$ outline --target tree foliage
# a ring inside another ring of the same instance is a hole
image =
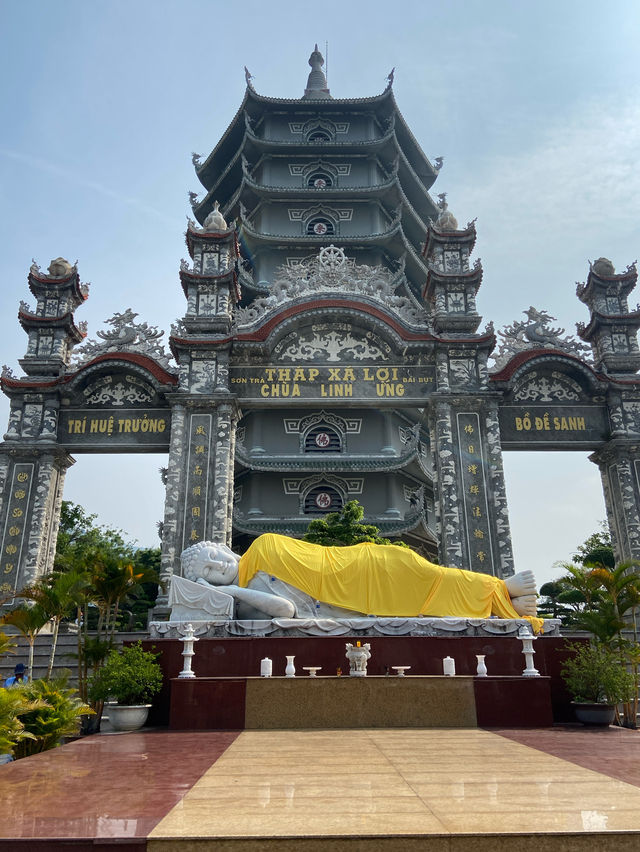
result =
[[[577,548],[573,558],[573,562],[584,565],[588,563],[601,562],[610,568],[614,567],[613,545],[610,531],[606,522],[600,522],[601,529],[595,532],[591,535]]]
[[[617,721],[627,727],[635,728],[638,708],[638,689],[640,685],[640,649],[637,632],[637,611],[640,604],[640,562],[633,561],[616,564],[610,534],[603,524],[603,529],[593,534],[579,547],[572,563],[559,563],[566,573],[555,581],[543,585],[540,590],[547,613],[561,616],[564,625],[589,632],[593,636],[592,645],[594,650],[575,657],[575,666],[569,665],[564,675],[571,688],[576,691],[580,672],[586,685],[589,678],[589,664],[594,670],[615,658],[622,683],[631,680],[632,686],[617,700],[622,701],[622,716],[617,712]],[[629,639],[629,627],[633,632]]]
[[[115,698],[120,705],[136,705],[148,703],[153,696],[161,689],[163,680],[160,666],[156,661],[159,654],[144,650],[140,641],[125,647],[120,651],[112,650],[105,663],[91,678],[89,694],[94,702]]]
[[[82,716],[92,712],[90,708],[78,697],[78,690],[67,685],[68,673],[50,680],[38,679],[17,688],[21,691],[26,701],[25,707],[18,714],[25,730],[30,736],[21,739],[14,747],[14,756],[18,758],[45,751],[60,745],[63,738],[78,734]]]
[[[384,545],[394,544],[398,546],[409,547],[406,543],[399,541],[394,542],[380,536],[379,529],[374,525],[361,523],[364,513],[364,509],[356,499],[346,503],[340,512],[329,513],[324,518],[311,521],[303,538],[304,541],[325,546],[348,546],[366,542]]]
[[[633,676],[622,666],[616,653],[605,645],[597,642],[584,645],[575,644],[571,646],[572,655],[563,665],[561,673],[569,691],[576,702],[598,703],[603,702],[615,704],[632,700],[634,685]]]

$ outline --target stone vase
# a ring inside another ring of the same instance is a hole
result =
[[[287,664],[285,670],[285,677],[291,677],[289,678],[295,677],[295,667],[294,663],[295,655],[286,656]]]
[[[146,722],[151,704],[137,705],[118,705],[114,704],[109,706],[108,711],[108,718],[114,730],[119,731],[134,731],[143,727]]]
[[[488,673],[487,668],[485,662],[485,655],[476,655],[477,663],[477,676],[482,677],[486,677]]]
[[[615,718],[615,705],[599,703],[590,703],[572,702],[572,706],[577,720],[585,725],[608,726],[612,724]]]

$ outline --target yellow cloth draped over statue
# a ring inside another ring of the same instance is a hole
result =
[[[320,601],[368,615],[392,617],[414,617],[419,616],[485,618],[492,616],[509,619],[523,618],[513,608],[504,581],[486,574],[435,565],[408,548],[367,543],[344,547],[327,547],[276,534],[268,533],[256,538],[239,562],[239,585],[245,587],[258,571],[274,576]],[[542,630],[543,619],[528,617],[536,634]]]

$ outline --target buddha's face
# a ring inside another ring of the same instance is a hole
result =
[[[236,559],[217,548],[213,547],[206,549],[202,554],[202,558],[204,563],[201,569],[201,575],[205,580],[213,585],[228,585],[234,583],[238,578],[238,567]]]

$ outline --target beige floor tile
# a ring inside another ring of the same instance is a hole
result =
[[[313,812],[288,814],[258,814],[221,817],[209,811],[203,802],[200,807],[175,809],[157,825],[150,836],[154,838],[188,836],[194,837],[305,836],[325,836],[338,835],[353,836],[379,834],[446,834],[443,824],[427,811],[418,814],[408,813],[355,814],[325,813],[317,814]]]
[[[452,833],[500,833],[521,832],[545,834],[552,832],[592,832],[601,831],[640,830],[640,814],[636,811],[610,812],[605,809],[595,810],[586,809],[582,810],[550,811],[545,809],[537,811],[531,810],[522,810],[518,812],[498,812],[492,813],[468,811],[462,814],[437,814],[443,825]]]
[[[314,815],[319,817],[323,815],[330,817],[335,814],[371,814],[430,813],[429,809],[418,796],[388,796],[378,795],[367,797],[338,797],[326,794],[334,792],[326,790],[324,794],[314,793],[312,797],[308,795],[298,795],[297,791],[280,791],[277,795],[270,791],[266,796],[245,797],[233,804],[233,816],[273,815],[278,814],[287,817],[296,813],[306,816],[311,808]],[[226,816],[229,810],[230,804],[228,799],[213,799],[195,794],[190,795],[183,802],[183,808],[199,808],[201,802],[206,802],[206,806],[211,814]]]

